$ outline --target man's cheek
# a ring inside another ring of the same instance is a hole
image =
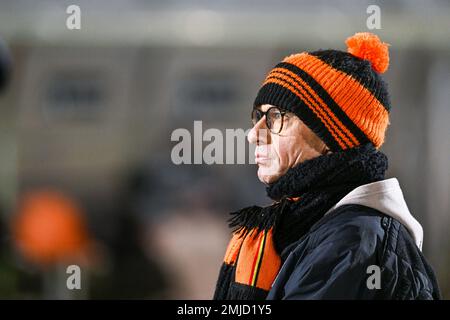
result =
[[[280,165],[278,157],[272,157],[268,163],[264,166],[261,167],[261,172],[265,175],[278,176],[280,173]]]

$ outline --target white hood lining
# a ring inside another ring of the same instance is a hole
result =
[[[397,220],[405,226],[413,238],[419,249],[422,250],[423,238],[423,230],[421,225],[411,214],[404,199],[403,194],[398,181],[395,177],[388,179],[360,186],[353,190],[344,197],[325,214],[327,214],[338,207],[349,204],[358,204],[373,208]]]

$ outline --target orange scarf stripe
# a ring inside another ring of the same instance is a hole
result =
[[[322,108],[326,112],[327,118],[331,118],[341,131],[345,133],[341,135],[345,140],[350,147],[355,145],[359,145],[361,143],[357,139],[340,120],[336,117],[334,113],[328,106],[306,82],[301,78],[297,75],[291,71],[283,68],[275,68],[270,72],[279,75],[279,72],[286,73],[300,83],[301,83],[304,88],[306,88],[306,92],[316,99]],[[290,81],[290,83],[299,89],[302,90],[297,84],[288,78]],[[348,138],[350,138],[351,142],[348,141]],[[317,106],[318,109],[321,110],[321,108]],[[313,103],[313,101],[310,102]]]
[[[237,234],[233,235],[227,250],[227,256],[231,256],[238,255],[235,277],[235,282],[243,284],[257,287],[264,290],[270,290],[272,284],[281,266],[281,259],[276,252],[273,242],[273,231],[271,229],[265,232],[259,232],[256,237],[254,229],[244,238],[236,238]],[[230,265],[230,260],[224,262]],[[236,245],[240,240],[240,246]],[[232,263],[236,263],[235,259]]]
[[[269,291],[281,267],[281,258],[277,253],[274,246],[273,241],[273,229],[270,229],[267,234],[266,243],[258,276],[256,280],[256,287],[261,288]]]
[[[262,233],[255,235],[255,230],[252,230],[245,238],[242,244],[237,263],[235,277],[235,281],[242,284],[251,285],[251,280],[253,272],[253,268],[255,260],[255,256],[257,256],[259,249]]]
[[[227,247],[224,259],[224,262],[229,265],[235,265],[239,252],[240,249],[244,239],[241,235],[242,231],[240,232],[234,233]]]
[[[259,249],[257,254],[255,257],[252,267],[252,272],[250,276],[249,283],[253,286],[255,286],[258,272],[263,254],[264,247],[266,238],[266,231],[261,232],[263,233],[259,240]]]
[[[312,106],[311,106],[309,102],[305,101],[301,93],[300,93],[291,85],[290,84],[280,80],[270,78],[263,83],[265,84],[270,83],[274,83],[280,85],[289,90],[298,96],[301,100],[305,102],[306,104],[316,115],[327,128],[330,133],[333,137],[338,143],[342,149],[348,149],[347,145],[343,142],[339,136],[335,136],[337,135],[331,130],[330,125],[326,119],[328,118],[323,118],[322,113],[321,115],[320,108],[318,112],[318,110]],[[336,129],[335,125],[333,127]]]
[[[343,72],[335,69],[318,58],[307,53],[302,53],[287,57],[283,61],[294,65],[305,71],[311,76],[327,91],[330,96],[341,108],[347,115],[365,134],[375,145],[377,148],[384,142],[384,133],[389,123],[389,115],[386,109],[375,97],[375,96],[355,79]]]

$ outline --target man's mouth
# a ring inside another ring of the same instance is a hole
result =
[[[256,154],[255,157],[255,163],[258,164],[262,164],[270,162],[271,159],[266,156],[260,155],[261,154]]]

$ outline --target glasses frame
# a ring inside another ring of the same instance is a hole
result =
[[[284,117],[287,113],[288,112],[284,110],[279,108],[280,107],[273,106],[268,109],[264,112],[255,107],[255,108],[252,109],[251,117],[253,126],[255,126],[264,116],[265,118],[265,122],[267,127],[270,131],[271,132],[275,134],[279,134],[282,131],[284,123]],[[280,128],[278,132],[272,131],[272,130],[268,116],[271,110],[274,110],[272,109],[278,110],[278,111],[281,115],[281,124]],[[262,116],[261,117],[261,118],[254,123],[254,118],[253,116],[254,112],[260,112]]]

